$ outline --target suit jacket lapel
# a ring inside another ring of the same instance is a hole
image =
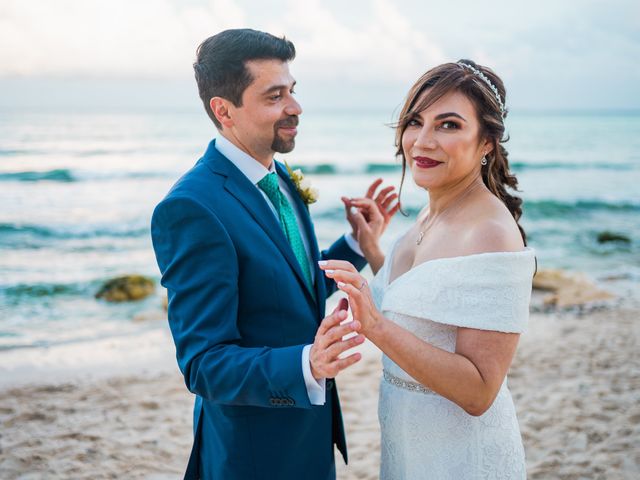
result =
[[[323,279],[324,272],[320,270],[318,265],[319,255],[319,249],[313,224],[307,206],[297,192],[297,189],[290,177],[286,169],[280,162],[276,162],[276,169],[287,185],[293,197],[303,223],[302,227],[308,240],[312,258],[315,282],[314,286],[316,300],[321,298],[320,286]]]
[[[210,144],[204,156],[203,160],[211,170],[226,177],[224,185],[225,189],[242,204],[249,213],[276,245],[294,272],[310,300],[315,302],[308,290],[301,268],[296,258],[277,218],[276,218],[260,192],[237,167],[216,149],[214,140]]]

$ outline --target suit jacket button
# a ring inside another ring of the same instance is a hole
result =
[[[326,386],[327,390],[331,390],[334,386],[334,380],[332,379],[328,379],[326,383]]]
[[[289,406],[293,406],[295,405],[295,401],[293,399],[289,398],[287,403],[288,403]]]
[[[270,404],[272,405],[276,405],[276,399],[274,398],[270,398]]]

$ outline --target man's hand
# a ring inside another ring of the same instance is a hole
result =
[[[361,359],[361,353],[353,353],[344,358],[338,357],[347,350],[363,343],[364,335],[357,335],[343,341],[344,336],[359,330],[360,322],[353,321],[344,325],[339,324],[347,318],[348,301],[342,298],[335,310],[328,316],[324,318],[319,327],[309,354],[310,364],[312,376],[317,380],[324,378],[333,378],[342,370],[352,365]]]

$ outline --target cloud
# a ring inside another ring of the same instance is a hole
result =
[[[112,0],[108,2],[101,0],[7,0],[0,9],[0,43],[10,46],[0,51],[0,76],[24,75],[113,76],[176,76],[180,72],[189,72],[196,46],[205,38],[215,32],[228,28],[259,24],[272,33],[286,35],[294,40],[299,52],[295,68],[317,78],[341,76],[349,81],[379,78],[382,71],[388,80],[414,78],[424,65],[437,63],[444,58],[443,51],[424,33],[416,30],[390,0],[376,0],[358,13],[366,19],[358,28],[349,25],[348,18],[340,16],[340,9],[330,9],[317,0],[290,1],[284,7],[269,11],[263,4],[259,12],[247,5],[243,7],[231,0],[218,0],[201,3],[164,0]]]
[[[5,0],[0,9],[0,44],[7,46],[0,51],[0,76],[22,75],[109,76],[175,76],[176,71],[190,70],[197,44],[215,31],[245,24],[245,14],[230,0],[218,0],[199,5],[182,4],[168,0],[109,0],[60,0],[53,2],[46,0]]]
[[[629,0],[611,0],[607,4],[593,0],[568,1],[544,0],[526,4],[500,0],[488,4],[462,0],[454,3],[380,0],[268,0],[56,0],[1,0],[0,13],[0,78],[39,77],[158,80],[162,79],[192,81],[192,65],[197,45],[205,38],[225,28],[250,27],[290,37],[295,43],[299,54],[291,70],[299,81],[301,95],[312,90],[324,102],[340,103],[344,99],[362,103],[386,96],[388,103],[396,102],[420,74],[436,64],[468,57],[492,67],[504,79],[514,104],[544,108],[590,106],[640,107],[637,85],[640,80],[640,65],[634,60],[640,56],[640,3]]]
[[[319,0],[309,0],[304,2],[290,1],[283,20],[270,24],[271,29],[285,32],[294,39],[299,53],[295,68],[317,78],[342,79],[348,81],[365,81],[372,83],[383,78],[388,82],[412,80],[425,70],[425,65],[434,65],[445,60],[444,52],[429,36],[412,25],[407,15],[402,14],[392,1],[376,0],[358,12],[358,16],[364,19],[356,26],[350,25],[346,16],[341,15],[341,9],[331,9]]]

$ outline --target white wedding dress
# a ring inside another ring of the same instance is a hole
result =
[[[385,480],[415,480],[526,479],[524,451],[513,402],[505,380],[494,402],[487,412],[477,417],[467,414],[461,407],[419,384],[388,357],[383,354],[383,376],[381,381],[378,413],[381,427],[381,462],[380,479]],[[432,345],[451,352],[455,351],[457,327],[464,327],[505,332],[523,332],[528,319],[531,285],[535,262],[534,252],[530,248],[520,252],[488,253],[432,260],[419,265],[389,283],[393,247],[383,266],[371,283],[372,294],[378,307],[386,317]]]

